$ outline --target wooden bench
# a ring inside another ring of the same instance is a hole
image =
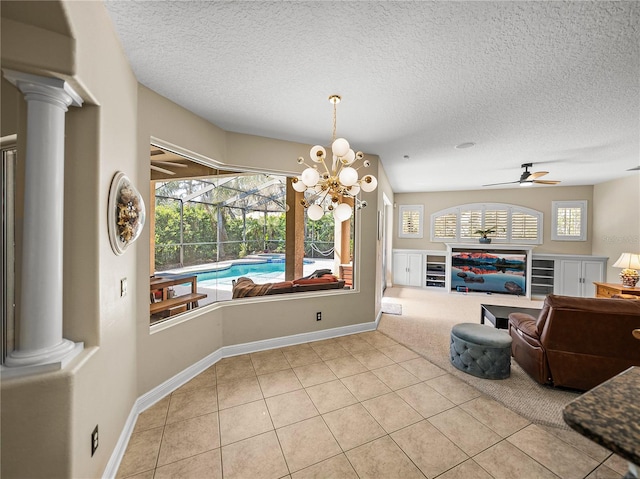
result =
[[[194,306],[197,306],[197,301],[206,298],[207,294],[195,293],[191,293],[183,295],[153,303],[150,306],[150,313],[153,314],[186,304],[188,309]]]

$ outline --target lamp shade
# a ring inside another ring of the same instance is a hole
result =
[[[613,267],[621,268],[626,269],[640,269],[640,254],[628,253],[622,253],[618,259],[613,265]]]

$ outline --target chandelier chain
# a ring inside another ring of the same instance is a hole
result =
[[[332,138],[332,142],[336,140],[337,122],[337,118],[336,120],[337,114],[337,102],[332,102],[333,104],[333,123]]]

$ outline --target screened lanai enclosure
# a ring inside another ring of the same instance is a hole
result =
[[[262,253],[285,255],[286,239],[286,177],[271,175],[247,173],[231,173],[210,178],[194,179],[184,179],[155,183],[155,271],[161,271],[215,262],[234,260]],[[320,221],[310,221],[305,218],[304,231],[305,258],[333,259],[334,245],[334,221],[332,216],[326,214]]]
[[[309,220],[302,204],[303,194],[294,191],[287,176],[265,173],[224,171],[198,164],[177,155],[151,147],[152,188],[155,198],[149,212],[151,232],[151,324],[161,322],[176,314],[217,301],[231,300],[235,295],[235,285],[239,278],[248,278],[257,285],[276,285],[307,277],[320,270],[327,270],[337,278],[346,267],[351,275],[350,261],[353,256],[354,217],[340,225],[330,213],[315,221]]]

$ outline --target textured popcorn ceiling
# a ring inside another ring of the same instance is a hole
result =
[[[560,179],[563,185],[593,184],[637,173],[625,171],[640,164],[640,2],[573,1],[509,2],[452,1],[426,2],[335,2],[110,1],[104,2],[139,82],[226,130],[314,144],[330,143],[332,106],[326,99],[335,92],[344,98],[338,106],[338,135],[347,138],[355,149],[380,156],[395,192],[479,189],[486,183],[518,180],[522,163],[534,162],[533,171],[545,170],[551,173],[542,179]],[[282,158],[284,170],[299,171],[294,158]],[[454,149],[455,144],[475,142],[471,149]]]

